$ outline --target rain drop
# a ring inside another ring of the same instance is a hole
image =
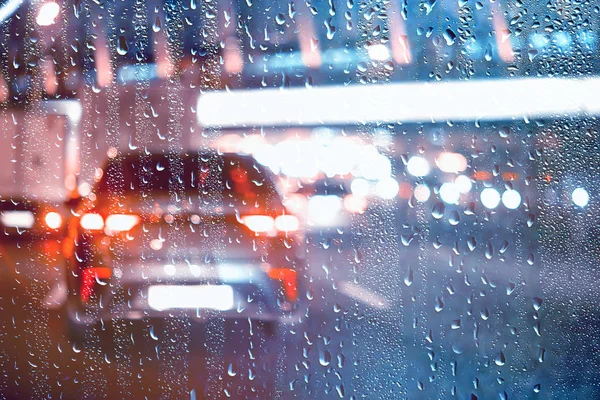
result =
[[[329,351],[325,350],[319,353],[319,363],[323,366],[328,366],[331,362],[331,355]]]
[[[458,225],[460,221],[460,217],[459,213],[455,210],[453,210],[450,214],[449,219],[449,223],[453,226],[454,226]]]
[[[126,55],[128,51],[128,47],[125,36],[121,35],[122,36],[119,36],[117,48],[117,53],[122,56]]]
[[[505,365],[506,361],[506,359],[504,354],[501,350],[500,352],[494,361],[497,366],[501,366]]]
[[[433,209],[432,210],[432,214],[433,218],[437,219],[441,219],[442,218],[445,211],[445,205],[441,202],[437,202]]]
[[[450,29],[446,29],[444,33],[443,32],[443,36],[445,40],[447,45],[449,46],[453,45],[456,39],[456,34]]]
[[[409,267],[407,272],[404,278],[404,283],[407,287],[412,285],[414,277],[413,276],[413,272],[411,267]]]
[[[153,25],[152,26],[153,31],[155,32],[159,32],[161,29],[161,22],[159,17],[157,16]]]

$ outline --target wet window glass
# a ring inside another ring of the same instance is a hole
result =
[[[598,327],[600,233],[598,172],[600,163],[598,114],[600,6],[585,0],[148,0],[91,1],[73,0],[0,1],[0,399],[107,399],[365,399],[599,399],[600,335]]]

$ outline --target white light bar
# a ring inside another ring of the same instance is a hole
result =
[[[304,88],[247,90],[208,92],[199,96],[197,104],[198,121],[202,126],[227,128],[259,126],[333,125],[356,124],[371,122],[391,123],[398,122],[429,122],[487,120],[508,120],[538,117],[559,117],[579,115],[595,115],[600,113],[600,78],[585,79],[537,78],[524,78],[460,81],[432,83],[396,83],[381,85],[358,85]]]
[[[1,6],[0,7],[0,23],[1,23],[5,21],[13,15],[18,9],[24,1],[25,0],[8,0],[6,3]]]
[[[14,228],[23,228],[28,229],[33,227],[35,221],[34,214],[30,211],[5,211],[0,214],[0,220],[4,226]]]
[[[208,309],[224,311],[234,308],[234,295],[233,288],[228,285],[192,285],[182,286],[158,285],[148,287],[148,305],[153,309],[160,311],[170,309]]]

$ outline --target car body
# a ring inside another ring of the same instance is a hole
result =
[[[278,323],[296,321],[301,312],[298,299],[303,277],[303,240],[298,219],[288,214],[275,187],[270,173],[248,156],[215,152],[170,154],[141,152],[122,154],[107,161],[89,197],[82,201],[70,222],[65,251],[68,267],[68,284],[67,319],[72,327],[84,327],[111,319],[135,320],[150,318],[168,318],[175,315],[204,320],[214,317],[251,319]]]

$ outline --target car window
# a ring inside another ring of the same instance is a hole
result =
[[[98,196],[114,196],[139,197],[140,193],[150,193],[153,198],[168,197],[174,191],[179,191],[185,194],[189,201],[214,198],[218,198],[232,208],[248,206],[265,209],[269,206],[275,209],[278,195],[275,191],[272,177],[265,168],[246,156],[232,156],[216,157],[212,155],[202,155],[190,156],[185,154],[179,157],[171,157],[167,154],[159,154],[145,160],[138,155],[130,155],[118,160],[110,160],[97,186]]]

